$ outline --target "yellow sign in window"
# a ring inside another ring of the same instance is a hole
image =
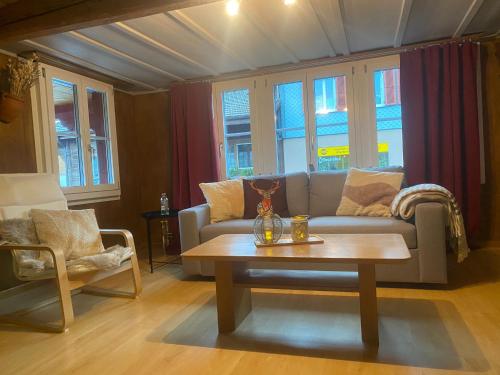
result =
[[[318,157],[346,156],[349,155],[349,147],[350,146],[347,145],[343,146],[338,146],[322,147],[318,148]],[[381,153],[385,153],[389,151],[389,147],[388,143],[379,143],[378,146],[378,152]]]

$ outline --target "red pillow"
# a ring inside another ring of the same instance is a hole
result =
[[[250,181],[255,181],[256,187],[268,190],[276,179],[280,182],[280,187],[271,196],[273,212],[281,217],[289,217],[286,193],[286,177],[278,177],[276,178],[265,178],[243,179],[244,203],[244,219],[252,219],[256,218],[258,214],[257,210],[257,206],[262,200],[262,196],[250,186]]]

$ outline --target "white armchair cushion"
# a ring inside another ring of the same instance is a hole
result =
[[[31,214],[40,243],[45,244],[56,250],[59,250],[63,252],[67,261],[77,259],[86,256],[99,254],[104,252],[104,248],[98,226],[94,211],[93,209],[81,210],[48,210],[32,209]],[[51,255],[44,252],[41,255],[48,266],[52,261]]]
[[[0,174],[0,219],[4,220],[18,218],[28,218],[30,209],[34,208],[41,209],[50,209],[63,210],[67,209],[67,203],[64,195],[58,184],[57,176],[49,174],[35,174]]]

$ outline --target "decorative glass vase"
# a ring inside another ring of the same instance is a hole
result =
[[[257,216],[254,222],[254,234],[258,242],[264,244],[272,244],[278,242],[282,235],[283,231],[283,222],[279,215],[275,214],[271,214],[273,215]]]

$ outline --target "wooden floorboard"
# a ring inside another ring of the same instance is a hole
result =
[[[76,319],[69,332],[62,334],[39,333],[28,329],[5,325],[0,327],[0,374],[272,374],[500,374],[500,250],[482,249],[474,252],[461,266],[450,260],[450,285],[446,288],[418,288],[408,285],[386,286],[378,289],[378,302],[380,344],[378,352],[362,345],[360,332],[359,305],[356,293],[342,293],[322,291],[255,290],[252,296],[252,311],[233,334],[218,336],[214,281],[207,278],[185,278],[179,265],[167,265],[151,274],[143,272],[144,293],[139,300],[132,300],[79,294],[73,297]],[[36,311],[37,320],[56,321],[59,311],[57,303]],[[118,276],[99,285],[113,287],[120,286],[127,277]]]

